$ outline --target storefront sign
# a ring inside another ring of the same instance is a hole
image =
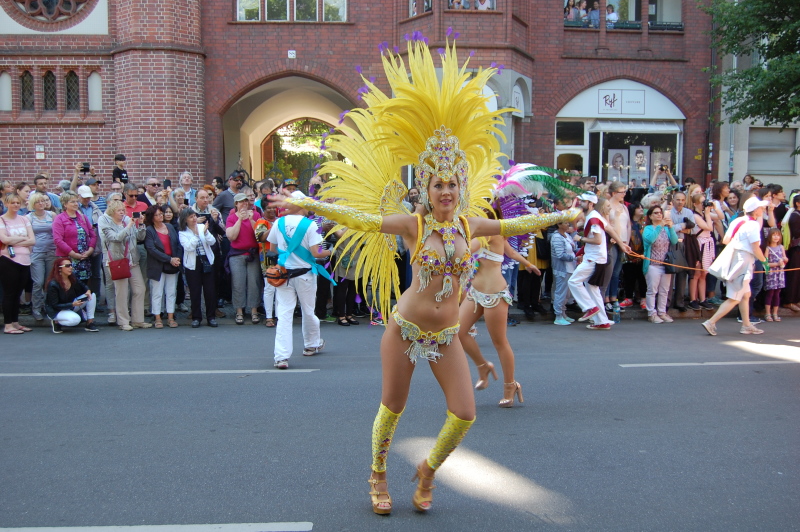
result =
[[[603,89],[598,89],[598,114],[603,115],[625,114],[628,115],[645,115],[645,90],[622,90],[606,88]]]

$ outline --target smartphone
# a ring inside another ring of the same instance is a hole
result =
[[[139,219],[141,215],[141,212],[134,212],[133,214],[133,218],[135,219]]]
[[[188,199],[184,199],[183,202],[183,204],[188,206],[189,205],[189,201]]]
[[[91,168],[91,163],[87,162],[83,162],[82,165],[81,172],[84,174],[89,173]]]
[[[84,301],[88,299],[88,296],[85,294],[83,294],[75,298],[75,301]]]

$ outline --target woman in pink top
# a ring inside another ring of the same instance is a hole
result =
[[[79,211],[80,204],[78,194],[68,191],[61,195],[61,201],[64,211],[57,215],[53,223],[53,239],[55,243],[57,256],[69,257],[73,261],[74,273],[75,277],[84,282],[88,281],[91,277],[91,259],[96,246],[97,237],[91,222],[86,216]]]
[[[21,197],[16,192],[4,196],[3,202],[6,212],[0,218],[0,262],[0,282],[3,288],[3,301],[2,305],[5,326],[4,334],[21,334],[32,329],[19,325],[18,321],[20,305],[20,296],[30,277],[31,250],[35,242],[35,236],[29,219],[18,214],[23,204]]]
[[[232,302],[236,310],[235,322],[241,326],[244,322],[243,313],[245,308],[251,308],[251,320],[253,324],[258,324],[260,320],[258,312],[261,296],[260,284],[261,276],[258,247],[254,229],[255,224],[261,217],[252,207],[246,193],[237,193],[234,198],[234,208],[230,212],[226,221],[226,234],[232,245],[226,262],[229,267],[232,287]]]

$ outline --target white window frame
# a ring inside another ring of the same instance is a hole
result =
[[[320,20],[319,0],[314,0],[315,10],[315,18],[311,20],[299,20],[297,17],[297,8],[298,0],[294,0],[294,7],[293,22],[319,22]]]
[[[237,9],[236,18],[238,22],[260,22],[262,19],[262,13],[261,0],[255,0],[258,7],[258,18],[249,20],[244,17],[244,10],[242,6],[243,0],[237,0]],[[251,2],[252,4],[253,0],[245,0]]]
[[[782,132],[779,127],[763,127],[751,126],[748,131],[748,159],[747,163],[748,173],[766,175],[797,175],[797,157],[788,155],[798,146],[798,134],[800,130],[796,127],[785,128]],[[794,138],[793,147],[788,141],[782,144],[775,142],[775,138],[759,139],[755,145],[753,141],[754,133],[765,133],[769,131],[779,135],[794,132]],[[766,167],[769,161],[784,161],[785,167]],[[753,159],[755,155],[760,160],[756,163]]]
[[[347,22],[348,16],[348,9],[347,0],[321,0],[322,10],[322,22],[330,23]],[[343,4],[343,9],[339,12],[343,12],[343,16],[342,20],[331,21],[325,20],[325,10],[327,2],[335,3],[339,3]]]

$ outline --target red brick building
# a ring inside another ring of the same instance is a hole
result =
[[[361,83],[354,67],[360,64],[366,76],[382,76],[377,44],[405,47],[405,34],[421,30],[435,47],[441,44],[449,27],[460,33],[458,44],[464,56],[475,50],[470,66],[504,65],[504,71],[491,82],[497,105],[517,107],[521,112],[507,118],[506,154],[518,161],[531,161],[603,176],[613,174],[613,157],[635,176],[637,150],[653,160],[662,156],[678,175],[704,178],[717,134],[710,122],[708,75],[702,71],[713,62],[706,31],[711,23],[689,0],[623,0],[616,23],[607,26],[605,1],[600,1],[600,22],[565,16],[562,1],[486,0],[489,10],[474,9],[481,0],[464,1],[471,9],[450,9],[447,1],[381,0],[187,0],[180,2],[81,0],[26,3],[22,0],[0,0],[0,169],[3,179],[30,180],[38,170],[65,177],[76,161],[91,161],[103,176],[110,177],[115,152],[127,155],[129,173],[137,183],[149,176],[175,179],[183,169],[206,179],[231,172],[239,162],[258,180],[270,155],[263,142],[277,127],[304,117],[335,124],[341,112],[359,104],[357,93]]]

